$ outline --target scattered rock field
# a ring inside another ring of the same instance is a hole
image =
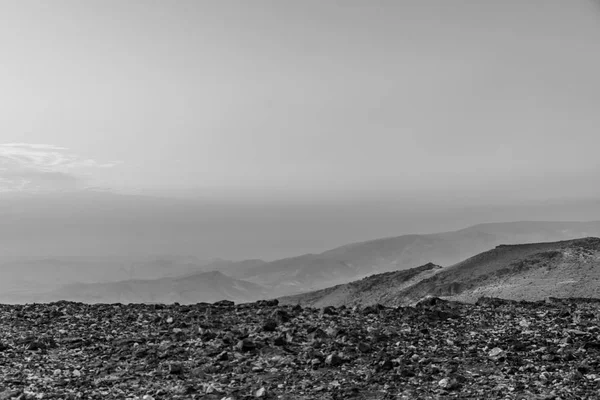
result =
[[[387,307],[376,305],[363,308],[328,307],[321,309],[278,305],[277,300],[237,305],[227,301],[192,305],[130,304],[88,304],[68,302],[21,305],[0,305],[0,400],[59,399],[213,399],[217,400],[272,399],[303,400],[350,399],[600,399],[600,302],[589,299],[551,299],[541,302],[517,302],[484,297],[475,304],[465,304],[429,298],[412,307]]]

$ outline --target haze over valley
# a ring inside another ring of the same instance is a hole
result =
[[[1,87],[0,152],[0,302],[24,302],[69,299],[88,302],[190,302],[232,299],[236,302],[295,295],[353,282],[372,275],[415,268],[432,263],[445,269],[499,245],[548,242],[600,236],[600,165],[598,161],[600,85],[600,23],[598,3],[588,0],[538,0],[491,2],[406,1],[373,3],[357,0],[341,2],[185,1],[176,2],[60,0],[47,7],[30,1],[0,4]]]
[[[531,222],[523,222],[482,224],[455,231],[432,234],[412,234],[354,243],[320,252],[273,260],[250,259],[244,260],[204,259],[197,256],[166,255],[160,256],[119,255],[105,256],[13,257],[2,262],[0,301],[13,303],[67,300],[90,302],[178,302],[182,303],[211,302],[226,299],[244,302],[296,294],[325,288],[384,272],[410,269],[431,262],[444,266],[449,266],[499,245],[509,243],[524,243],[553,241],[600,235],[600,222]]]

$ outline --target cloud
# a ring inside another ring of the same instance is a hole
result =
[[[121,162],[110,162],[102,163],[91,159],[83,158],[70,152],[68,148],[46,144],[12,143],[0,144],[0,191],[59,191],[80,189],[85,187],[90,170],[101,168],[112,168]]]
[[[0,146],[5,147],[12,148],[10,147],[17,148],[42,149],[49,150],[67,150],[69,149],[64,147],[58,146],[45,144],[41,144],[19,143],[7,143],[5,144],[1,144]]]

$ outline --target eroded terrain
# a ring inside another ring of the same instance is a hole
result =
[[[476,399],[596,399],[600,397],[600,302],[589,300],[558,300],[530,303],[483,298],[476,304],[461,304],[430,298],[413,307],[307,308],[277,305],[275,301],[236,305],[229,302],[191,305],[90,305],[66,302],[26,305],[0,305],[0,399],[284,399]]]

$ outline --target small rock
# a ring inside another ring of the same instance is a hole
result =
[[[282,335],[278,336],[274,339],[274,344],[277,346],[282,346],[286,344],[286,338]]]
[[[272,319],[268,319],[263,325],[263,330],[267,332],[272,332],[276,330],[278,325],[276,321]]]
[[[337,366],[341,364],[343,360],[336,354],[331,354],[327,356],[325,360],[325,364],[331,366]]]
[[[256,344],[251,340],[247,338],[242,340],[241,340],[237,343],[236,348],[240,351],[244,352],[248,352],[253,350],[256,349]]]
[[[441,379],[438,383],[438,385],[442,388],[446,390],[452,390],[460,388],[460,384],[454,379],[446,377],[446,378]]]
[[[214,303],[213,304],[214,306],[221,307],[234,307],[235,305],[236,304],[232,301],[228,300],[222,300]]]
[[[183,373],[184,369],[182,365],[178,363],[171,363],[173,364],[169,364],[169,373],[175,375],[179,375]]]
[[[391,371],[394,367],[393,361],[391,359],[387,358],[379,363],[378,365],[378,369],[381,371]]]
[[[519,323],[520,326],[524,328],[526,328],[530,327],[531,323],[528,321],[524,319],[522,319]]]
[[[323,307],[322,313],[325,315],[336,315],[337,313],[336,308],[332,306],[328,306],[324,308]]]
[[[360,342],[357,347],[358,347],[358,350],[363,353],[367,353],[371,351],[372,349],[371,345],[368,345],[370,344],[364,342]]]
[[[504,352],[501,348],[495,347],[497,348],[493,348],[488,354],[489,357],[494,358],[498,358],[504,354]]]
[[[289,313],[284,310],[280,309],[276,309],[271,313],[270,317],[275,320],[282,324],[289,322],[292,318],[292,317]]]
[[[327,335],[328,336],[333,338],[337,337],[340,331],[339,330],[339,329],[332,327],[330,327],[325,330],[325,331]]]

